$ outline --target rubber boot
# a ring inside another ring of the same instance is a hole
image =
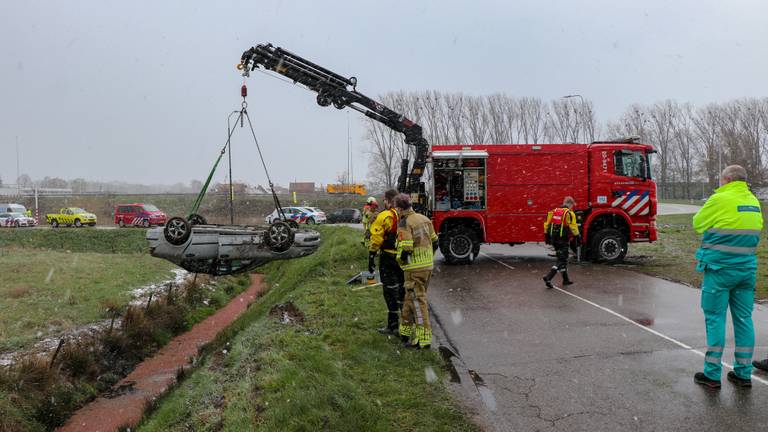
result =
[[[574,283],[573,281],[569,279],[569,276],[567,270],[562,273],[563,281],[563,285],[565,286],[570,285]]]
[[[557,273],[557,268],[553,266],[552,268],[547,275],[543,277],[543,279],[548,289],[549,288],[553,288],[551,281]]]

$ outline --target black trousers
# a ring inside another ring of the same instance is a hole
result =
[[[558,240],[554,240],[552,244],[556,253],[556,265],[551,268],[551,269],[545,277],[546,279],[551,280],[559,271],[562,275],[564,281],[569,280],[567,271],[567,267],[570,244],[567,239]]]
[[[399,327],[399,316],[402,310],[403,302],[405,294],[404,283],[404,274],[396,260],[394,255],[382,251],[380,255],[379,266],[380,277],[383,287],[383,296],[388,309],[387,322],[387,327],[392,330],[397,330]]]

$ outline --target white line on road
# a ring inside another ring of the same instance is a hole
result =
[[[577,295],[557,287],[553,288],[557,290],[611,314],[635,326],[675,344],[688,351],[696,354],[703,358],[705,357],[705,353],[690,346],[684,343],[648,327],[644,326],[617,312],[593,302]],[[503,262],[485,253],[481,252],[481,254],[502,265],[513,270],[515,268]],[[752,379],[765,385],[768,385],[768,380],[752,375]],[[727,362],[721,361],[722,365],[728,369],[733,370],[733,366]]]

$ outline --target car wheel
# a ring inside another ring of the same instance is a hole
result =
[[[316,222],[314,218],[308,218],[305,223],[308,225],[312,225],[316,224]]]
[[[609,264],[619,263],[623,261],[627,251],[627,242],[625,237],[619,230],[611,228],[606,228],[596,233],[592,239],[590,250],[592,257],[595,262],[601,262]]]
[[[203,216],[194,213],[189,216],[188,220],[191,225],[207,225],[207,221]]]
[[[458,227],[447,232],[445,235],[441,236],[439,244],[441,252],[445,258],[446,263],[451,264],[466,264],[471,263],[473,256],[479,247],[479,242],[474,231],[465,227]]]
[[[15,226],[17,228],[21,227],[20,226],[20,222],[19,221],[15,221],[14,227]]]
[[[75,219],[74,222],[75,227],[79,228],[82,227],[82,221],[81,223],[80,219]]]
[[[281,221],[277,221],[270,225],[270,226],[265,233],[265,242],[270,248],[272,250],[276,252],[283,252],[287,250],[292,246],[294,239],[294,233],[289,224]]]
[[[150,220],[144,219],[142,222],[142,227],[147,228],[149,228],[151,225],[149,221]]]
[[[57,220],[56,219],[52,219],[50,223],[53,229],[54,228],[58,228],[59,226],[59,224]]]
[[[173,245],[182,245],[189,239],[192,230],[192,226],[186,219],[179,217],[172,217],[166,224],[164,230],[164,236],[166,240]]]
[[[288,226],[294,229],[298,229],[299,227],[299,223],[294,220],[291,220],[287,221]]]
[[[118,221],[118,225],[120,228],[124,228],[125,226],[125,224],[123,220],[121,219],[119,220]]]

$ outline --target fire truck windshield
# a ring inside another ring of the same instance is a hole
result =
[[[643,151],[620,150],[615,152],[615,174],[630,177],[639,177],[644,179],[647,178],[646,160],[646,156]]]

